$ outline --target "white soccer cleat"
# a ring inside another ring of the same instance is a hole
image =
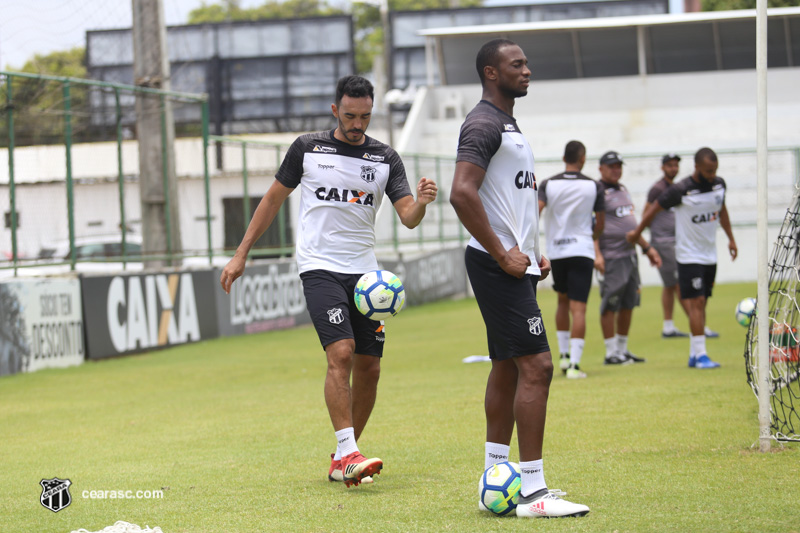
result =
[[[587,374],[580,369],[578,365],[571,365],[566,372],[566,379],[582,379],[587,377]]]
[[[587,506],[580,504],[576,504],[562,499],[558,496],[566,494],[557,490],[550,491],[543,489],[527,497],[520,496],[516,510],[517,517],[542,518],[573,517],[581,517],[586,515],[590,510]]]

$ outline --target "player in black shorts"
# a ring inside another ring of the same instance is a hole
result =
[[[558,304],[556,312],[556,332],[560,355],[559,366],[568,379],[586,378],[586,373],[579,368],[585,344],[586,310],[594,270],[595,254],[594,242],[603,232],[605,220],[604,193],[597,182],[581,173],[586,161],[586,148],[580,141],[569,141],[565,147],[563,159],[566,167],[564,172],[542,181],[539,190],[539,211],[544,213],[546,248],[552,265],[553,287],[558,294]],[[570,314],[573,322],[570,328]]]
[[[678,272],[680,295],[688,311],[691,334],[688,367],[698,369],[713,369],[721,365],[708,357],[706,346],[706,307],[708,299],[711,296],[717,268],[716,237],[717,226],[722,227],[729,240],[728,247],[731,260],[735,260],[738,252],[725,202],[726,182],[716,174],[719,165],[717,155],[708,147],[699,149],[694,158],[695,168],[692,175],[681,180],[667,188],[647,210],[638,226],[626,236],[629,242],[639,238],[643,229],[650,225],[656,214],[665,209],[674,208],[676,228],[676,258],[678,265]]]
[[[272,185],[262,199],[234,256],[222,272],[220,282],[227,294],[232,284],[243,272],[249,250],[272,222],[280,207],[292,191],[298,188],[301,196],[297,236],[296,257],[309,312],[327,357],[327,370],[324,389],[325,400],[337,440],[336,452],[332,454],[328,477],[329,481],[343,481],[347,487],[370,481],[384,466],[380,459],[363,457],[356,443],[367,422],[375,403],[384,339],[383,324],[368,320],[357,311],[353,299],[354,285],[362,274],[379,268],[374,251],[375,216],[385,195],[390,199],[402,223],[409,228],[415,228],[425,215],[427,205],[436,198],[437,188],[431,180],[422,177],[417,186],[417,201],[413,198],[401,159],[392,148],[365,135],[370,121],[374,96],[371,83],[360,76],[346,76],[338,81],[332,112],[338,123],[334,130],[302,135],[290,147]]]
[[[586,506],[565,501],[548,491],[543,472],[542,453],[547,400],[553,371],[553,365],[541,312],[536,300],[536,284],[550,269],[548,261],[539,251],[537,187],[532,150],[513,118],[514,99],[526,95],[531,73],[522,49],[510,40],[496,39],[485,44],[478,53],[476,65],[483,88],[483,98],[468,115],[461,129],[455,173],[450,200],[463,224],[472,236],[465,253],[466,268],[487,330],[489,354],[493,362],[484,396],[487,425],[484,468],[507,459],[512,435],[516,422],[521,472],[521,489],[516,514],[523,517],[583,516],[590,511]],[[486,510],[481,501],[478,508]]]

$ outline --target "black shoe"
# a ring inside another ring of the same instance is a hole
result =
[[[628,351],[627,350],[624,354],[624,355],[628,361],[630,361],[634,363],[642,363],[646,362],[646,359],[636,356]]]
[[[626,356],[619,354],[615,354],[605,358],[604,363],[606,365],[626,365],[633,364],[633,360],[629,360]]]
[[[684,338],[689,337],[689,334],[682,332],[678,330],[674,330],[668,333],[662,331],[662,337],[665,338]]]

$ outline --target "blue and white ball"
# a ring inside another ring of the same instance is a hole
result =
[[[735,317],[739,324],[748,328],[756,311],[757,299],[750,297],[744,299],[736,306]]]
[[[493,513],[501,516],[513,513],[517,506],[521,487],[520,467],[517,463],[505,461],[489,467],[482,475],[479,484],[479,497],[484,506]]]
[[[368,318],[375,320],[384,320],[396,315],[402,309],[405,299],[404,287],[401,280],[394,273],[384,270],[376,270],[364,274],[357,282],[354,293],[354,299],[357,309]]]

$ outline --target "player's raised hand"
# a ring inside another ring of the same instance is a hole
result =
[[[438,188],[433,180],[431,180],[425,177],[422,177],[417,186],[417,201],[423,205],[427,205],[435,200],[438,192]]]
[[[243,274],[245,267],[245,259],[235,254],[234,256],[223,269],[220,279],[221,286],[224,291],[229,294],[233,282]]]
[[[532,264],[529,256],[521,252],[518,245],[506,252],[499,262],[500,267],[507,273],[517,278],[522,278],[525,274],[528,266]]]

